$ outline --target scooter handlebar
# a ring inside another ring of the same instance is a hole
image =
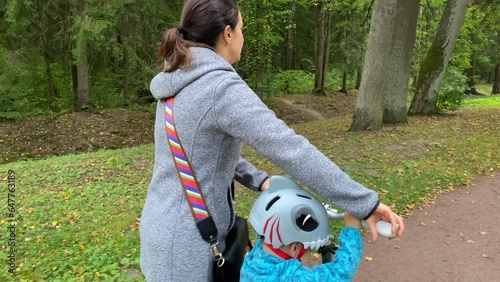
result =
[[[396,234],[392,233],[391,228],[392,230],[392,227],[390,223],[385,221],[379,220],[376,225],[378,233],[383,237],[392,238],[396,237]],[[329,205],[327,204],[323,204],[324,207],[327,212],[328,216],[331,220],[340,221],[344,220],[344,213],[340,213]],[[368,225],[365,220],[362,220],[361,223],[363,227],[368,228]]]

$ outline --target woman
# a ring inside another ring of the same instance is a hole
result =
[[[256,191],[267,188],[267,175],[256,168],[240,157],[242,143],[247,143],[298,180],[337,206],[360,218],[368,218],[371,230],[375,231],[375,223],[381,219],[391,222],[394,230],[399,226],[398,236],[402,236],[404,229],[403,220],[385,205],[379,202],[377,194],[354,181],[305,139],[286,126],[255,94],[239,76],[231,65],[239,61],[244,40],[242,32],[243,22],[237,3],[233,0],[188,0],[184,5],[180,26],[166,31],[163,42],[157,48],[158,56],[166,61],[165,70],[157,75],[151,82],[151,91],[158,102],[155,130],[155,165],[141,220],[141,267],[147,281],[212,281],[213,254],[207,242],[202,239],[195,224],[181,186],[166,137],[164,114],[165,98],[174,97],[174,117],[176,129],[218,230],[219,251],[225,251],[224,239],[234,220],[234,208],[227,189],[233,178],[245,186]],[[374,240],[379,236],[374,232]]]

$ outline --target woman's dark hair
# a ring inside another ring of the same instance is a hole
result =
[[[187,0],[183,8],[180,25],[179,27],[168,29],[164,34],[163,41],[157,44],[156,49],[157,55],[162,64],[166,60],[168,64],[163,71],[168,72],[172,72],[180,68],[188,67],[191,62],[191,55],[188,48],[194,46],[200,46],[215,47],[216,40],[228,24],[233,30],[238,23],[238,19],[239,8],[236,0]]]

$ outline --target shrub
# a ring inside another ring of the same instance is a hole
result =
[[[457,110],[461,106],[463,99],[464,92],[467,86],[466,85],[467,77],[459,72],[455,67],[448,67],[441,87],[439,92],[437,106],[438,110]]]
[[[300,70],[289,70],[278,73],[274,76],[271,85],[270,93],[277,94],[277,95],[282,94],[286,95],[293,94],[300,94],[307,93],[312,91],[314,87],[314,74]]]

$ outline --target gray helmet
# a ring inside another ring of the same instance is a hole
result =
[[[314,196],[300,188],[298,184],[290,178],[283,176],[274,176],[270,178],[270,185],[268,189],[263,192],[256,201],[250,213],[249,219],[250,223],[259,235],[264,237],[264,242],[273,246],[273,248],[278,248],[283,245],[288,245],[294,242],[299,242],[303,244],[305,248],[317,249],[325,245],[330,238],[329,221],[325,208],[322,205]]]

